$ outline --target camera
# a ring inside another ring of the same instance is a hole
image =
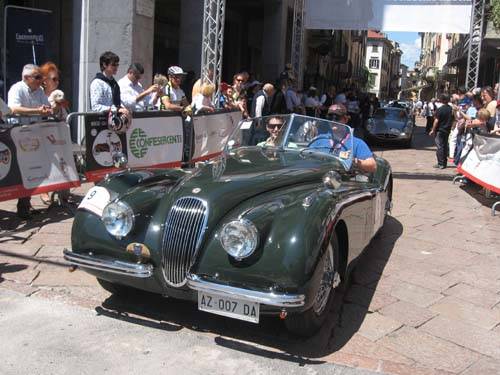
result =
[[[114,106],[113,106],[110,111],[108,117],[108,125],[109,129],[117,133],[121,133],[125,132],[128,128],[130,124],[130,121],[128,116],[124,114],[119,113],[116,107]]]

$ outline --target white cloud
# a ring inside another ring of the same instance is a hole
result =
[[[401,43],[400,48],[403,52],[402,59],[402,63],[406,65],[410,68],[414,68],[414,63],[420,59],[421,47],[420,48],[421,43],[421,39],[417,38],[413,44],[407,43]]]

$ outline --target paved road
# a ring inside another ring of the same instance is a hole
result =
[[[367,249],[353,275],[351,286],[345,294],[337,296],[337,303],[325,328],[314,337],[304,341],[290,336],[279,319],[264,318],[259,326],[198,312],[193,305],[182,301],[141,294],[119,299],[100,289],[93,278],[79,271],[70,274],[61,257],[62,249],[70,244],[71,216],[61,209],[52,210],[31,223],[19,222],[13,214],[16,202],[0,202],[0,317],[1,321],[0,340],[5,342],[20,334],[24,341],[16,338],[5,354],[11,363],[21,366],[26,358],[33,356],[41,363],[54,362],[54,370],[64,371],[66,363],[70,363],[82,373],[89,362],[82,354],[87,353],[91,361],[102,361],[108,371],[121,371],[154,356],[156,365],[165,363],[173,368],[201,370],[203,366],[224,366],[216,373],[249,367],[258,372],[324,371],[325,362],[388,374],[500,374],[500,216],[490,217],[490,203],[475,186],[461,187],[451,184],[454,169],[434,170],[435,156],[432,142],[419,127],[413,149],[386,148],[375,151],[391,162],[394,174],[394,208],[382,231]],[[125,358],[113,366],[104,354],[114,352]],[[171,342],[176,350],[163,360],[164,342]],[[225,358],[229,364],[217,364],[217,358]],[[71,362],[60,360],[66,351]],[[25,345],[26,341],[36,343],[36,349]],[[76,192],[83,195],[88,185]],[[194,352],[198,342],[202,349]],[[21,327],[32,327],[26,333]]]

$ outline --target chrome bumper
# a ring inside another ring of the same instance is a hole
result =
[[[137,278],[147,278],[153,276],[153,266],[149,264],[143,264],[121,261],[108,258],[99,257],[91,254],[78,254],[66,249],[63,252],[65,261],[66,260],[71,264],[79,267],[97,270],[110,273],[129,276]]]
[[[187,283],[188,287],[194,290],[207,293],[211,293],[231,298],[237,298],[266,305],[280,307],[302,307],[305,303],[305,296],[301,294],[277,294],[270,292],[269,293],[240,288],[219,284],[209,281],[204,280],[203,278],[193,274],[187,274]]]

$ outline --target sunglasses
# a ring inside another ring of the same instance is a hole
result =
[[[31,77],[36,80],[42,80],[43,76],[40,74],[35,74],[37,75],[32,75]]]
[[[275,129],[279,129],[277,130],[282,129],[280,128],[284,125],[282,124],[269,124],[266,126],[270,129],[274,130]]]
[[[236,79],[237,82],[244,82],[244,80],[242,79]]]
[[[52,77],[48,79],[52,80],[54,82],[59,82],[59,78],[57,77]]]
[[[112,63],[109,65],[116,67],[120,66],[119,65],[119,63]]]

